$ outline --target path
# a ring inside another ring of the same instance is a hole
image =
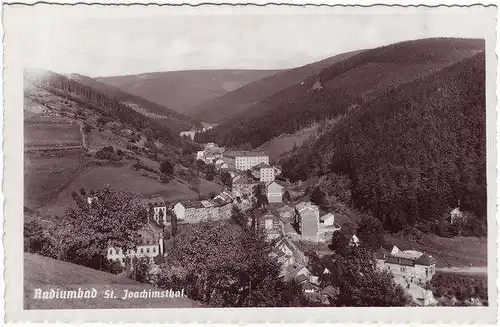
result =
[[[436,268],[436,271],[448,273],[453,273],[467,275],[487,275],[487,267],[485,266],[466,266],[462,267],[440,267]]]

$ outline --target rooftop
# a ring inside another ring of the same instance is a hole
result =
[[[205,207],[202,203],[201,201],[185,200],[181,201],[178,201],[186,208],[203,208]]]
[[[241,151],[227,151],[223,153],[224,157],[234,158],[239,157],[254,157],[267,156],[265,153],[261,152]]]

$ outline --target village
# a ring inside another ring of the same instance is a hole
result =
[[[331,272],[327,268],[312,271],[308,254],[311,249],[316,249],[314,254],[321,256],[329,253],[328,246],[332,239],[333,234],[342,230],[344,224],[349,223],[350,218],[340,213],[325,212],[308,199],[296,195],[292,184],[281,176],[280,166],[270,164],[269,156],[262,152],[244,151],[229,151],[213,143],[203,144],[204,149],[196,153],[196,160],[206,164],[214,165],[218,173],[227,173],[231,180],[230,187],[226,185],[221,193],[208,200],[195,200],[189,199],[168,203],[160,198],[143,199],[143,204],[148,212],[148,222],[140,231],[143,242],[134,249],[124,251],[120,248],[109,247],[106,256],[108,260],[119,262],[123,267],[132,258],[147,258],[151,265],[151,273],[155,271],[155,258],[168,255],[165,245],[166,238],[165,231],[175,225],[204,223],[231,219],[232,213],[237,207],[243,214],[248,214],[256,206],[258,193],[262,192],[265,200],[256,218],[256,224],[263,232],[273,248],[271,255],[281,266],[281,276],[287,281],[294,280],[300,285],[305,296],[314,303],[328,305],[337,291],[331,286],[321,287],[320,279]],[[376,254],[375,260],[377,268],[392,273],[394,282],[402,287],[412,299],[415,305],[433,305],[437,303],[431,291],[424,288],[436,272],[436,259],[429,255],[415,250],[402,250],[394,246],[390,248],[381,248]],[[360,245],[360,239],[353,233],[349,241],[349,246],[355,247]],[[89,203],[94,199],[88,197]]]

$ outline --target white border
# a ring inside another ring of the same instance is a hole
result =
[[[22,201],[23,193],[21,180],[23,175],[22,160],[23,155],[22,144],[22,110],[22,68],[16,62],[16,41],[15,33],[10,34],[15,25],[10,20],[7,8],[4,12],[5,40],[5,62],[4,80],[5,110],[4,147],[4,191],[7,195],[5,203],[5,231],[11,231],[5,234],[5,246],[9,251],[5,257],[7,270],[6,277],[7,321],[15,321],[128,322],[136,321],[149,322],[301,322],[350,322],[365,323],[369,322],[430,323],[486,323],[497,319],[497,244],[498,226],[495,222],[496,182],[488,184],[488,233],[489,237],[488,250],[490,308],[298,308],[265,308],[218,309],[214,308],[192,309],[151,309],[89,310],[19,310],[22,306],[22,259],[22,236],[18,234],[22,229]],[[493,51],[496,39],[493,35],[486,42],[487,64],[487,119],[488,181],[496,181],[496,169],[497,159],[495,131],[497,119],[495,109],[496,99],[493,92],[495,78],[496,58]],[[228,12],[239,10],[257,12],[266,7],[229,7],[225,8],[210,6],[210,10],[222,10]],[[275,7],[281,13],[310,7]],[[426,5],[453,4],[446,1],[426,1]],[[120,1],[124,3],[148,3],[148,1]],[[327,7],[312,7],[315,10],[328,11]],[[469,4],[475,2],[455,1],[460,4]],[[196,7],[198,12],[205,9],[208,7]],[[90,3],[94,1],[64,1],[68,2],[82,2]],[[93,11],[95,7],[87,7],[87,12]],[[185,1],[170,1],[170,3],[185,3]],[[372,13],[376,8],[365,8]],[[306,3],[324,3],[312,0]],[[292,1],[275,1],[283,3],[292,3]],[[262,4],[268,1],[251,1]],[[35,3],[28,0],[23,3]],[[203,3],[203,1],[189,3]],[[248,3],[242,1],[231,2]]]

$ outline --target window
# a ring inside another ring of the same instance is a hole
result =
[[[113,253],[113,249],[110,249],[109,252],[110,255],[114,254]]]
[[[151,252],[150,251],[149,247],[148,249],[147,247],[147,253]]]
[[[154,254],[156,252],[156,248],[153,248],[152,251]]]
[[[142,247],[140,250],[141,255],[142,254],[144,253],[144,249]]]
[[[406,272],[406,267],[400,267],[400,271],[402,272]]]

